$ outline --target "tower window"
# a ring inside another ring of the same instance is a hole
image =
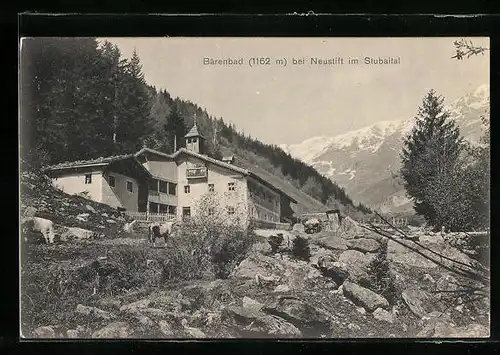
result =
[[[108,179],[108,183],[110,187],[115,187],[115,177],[111,175],[109,175]]]
[[[228,209],[228,214],[231,215],[235,213],[235,208],[231,206],[230,206],[226,209]]]
[[[91,184],[92,182],[92,174],[85,174],[85,184]]]
[[[190,186],[189,185],[185,185],[184,188],[185,193],[190,193]]]
[[[197,142],[197,138],[193,138],[192,141],[192,143],[196,143]]]
[[[214,184],[209,184],[208,187],[209,192],[214,192]]]
[[[235,191],[235,184],[234,182],[230,182],[229,184],[228,182],[228,187],[229,191]]]
[[[126,183],[126,187],[127,191],[132,193],[133,191],[133,183],[131,181],[127,181]]]

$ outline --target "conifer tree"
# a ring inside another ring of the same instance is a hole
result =
[[[444,98],[432,90],[424,98],[422,104],[419,108],[414,129],[404,141],[401,157],[402,161],[401,175],[408,195],[413,198],[416,213],[423,216],[432,225],[439,229],[442,224],[449,225],[445,217],[449,209],[437,208],[437,203],[447,195],[456,198],[460,198],[460,193],[456,196],[458,185],[459,159],[464,147],[458,128],[452,120],[448,120],[450,114],[443,109]]]

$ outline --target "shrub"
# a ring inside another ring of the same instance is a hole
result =
[[[269,243],[271,247],[271,251],[273,254],[277,252],[279,247],[282,243],[284,238],[283,237],[282,235],[271,235],[268,240],[268,244]]]
[[[395,277],[390,268],[389,262],[387,259],[387,244],[388,242],[385,238],[381,243],[381,245],[374,260],[370,263],[368,267],[369,279],[366,283],[366,287],[379,294],[385,297],[390,304],[395,304],[400,296],[395,286]]]
[[[293,241],[292,253],[294,257],[301,260],[308,261],[310,260],[310,250],[308,240],[303,237],[299,235],[297,235]]]

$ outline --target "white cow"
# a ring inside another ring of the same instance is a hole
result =
[[[53,222],[50,220],[38,217],[32,217],[25,219],[22,223],[23,227],[33,232],[38,232],[42,234],[46,243],[53,243],[55,234],[54,231]]]
[[[163,237],[165,242],[166,242],[168,237],[172,234],[175,223],[176,222],[170,221],[169,222],[159,223],[160,222],[151,223],[149,226],[149,241],[151,244],[155,245],[156,238],[161,238]]]

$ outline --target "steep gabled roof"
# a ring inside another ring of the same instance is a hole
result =
[[[200,154],[186,149],[187,148],[180,148],[177,152],[173,154],[173,158],[175,159],[181,155],[182,154],[187,154],[200,159],[225,168],[232,170],[241,174],[248,175],[249,171],[233,165],[221,161],[210,157],[205,155]]]
[[[149,148],[145,148],[147,147],[143,148],[135,154],[135,157],[137,157],[145,153],[149,153],[151,154],[160,156],[168,158],[173,158],[173,154],[169,154],[165,153]]]
[[[112,164],[123,162],[130,161],[139,168],[139,171],[144,174],[148,177],[152,177],[151,173],[146,169],[140,163],[137,159],[134,154],[127,154],[125,155],[118,155],[106,157],[101,157],[94,159],[73,161],[69,162],[64,162],[46,167],[44,170],[46,172],[52,172],[77,169],[89,167],[104,167],[109,166]]]

